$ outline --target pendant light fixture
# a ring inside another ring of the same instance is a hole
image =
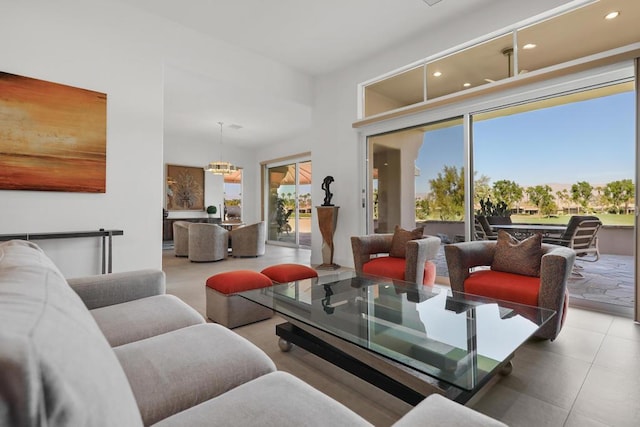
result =
[[[222,161],[222,132],[223,122],[217,122],[220,126],[219,156],[220,160],[210,162],[205,169],[207,171],[217,175],[227,175],[234,172],[238,169],[228,161]]]

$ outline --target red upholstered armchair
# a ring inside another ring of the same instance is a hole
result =
[[[411,240],[406,243],[404,257],[395,256],[388,256],[392,249],[393,232],[386,234],[376,234],[361,236],[352,236],[351,241],[355,268],[356,272],[392,278],[414,283],[433,284],[435,279],[435,265],[431,260],[435,258],[441,243],[439,237],[425,236],[421,239]]]
[[[445,246],[445,254],[448,267],[451,287],[454,292],[456,291],[550,309],[556,311],[556,315],[536,333],[537,337],[554,340],[560,332],[565,317],[568,303],[567,280],[570,276],[576,253],[568,248],[542,243],[542,256],[538,277],[488,269],[478,269],[474,267],[491,266],[496,252],[497,241],[484,241],[459,242]]]

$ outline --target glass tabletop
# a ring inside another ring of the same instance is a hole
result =
[[[240,293],[245,298],[271,308],[283,316],[328,333],[431,376],[466,390],[472,390],[497,369],[531,336],[554,315],[554,311],[460,293],[453,294],[450,288],[436,285],[426,286],[385,278],[348,273],[286,283]]]

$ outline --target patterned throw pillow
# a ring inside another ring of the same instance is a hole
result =
[[[542,252],[541,244],[542,242],[542,235],[538,233],[522,241],[519,241],[504,230],[499,230],[494,258],[491,267],[492,270],[500,271],[529,276],[539,277]]]
[[[393,257],[402,258],[406,258],[406,245],[409,240],[423,239],[423,227],[417,228],[411,231],[403,229],[400,226],[396,225],[390,248],[389,255]]]

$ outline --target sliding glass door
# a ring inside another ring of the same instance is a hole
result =
[[[445,243],[482,238],[474,232],[474,217],[491,205],[500,207],[513,223],[558,228],[567,224],[573,215],[596,215],[602,222],[596,241],[599,257],[592,263],[585,257],[577,257],[578,274],[574,274],[567,283],[573,305],[631,316],[636,305],[636,188],[638,172],[636,159],[638,94],[633,79],[623,70],[615,72],[623,77],[554,93],[550,91],[509,103],[497,99],[483,104],[462,106],[458,111],[465,116],[367,135],[369,204],[367,232],[392,233],[396,224],[406,228],[425,225],[425,234],[438,235]],[[436,260],[438,275],[448,276],[441,252]]]
[[[577,257],[577,269],[568,282],[572,304],[616,312],[630,312],[635,302],[635,216],[636,157],[635,136],[636,116],[634,82],[628,81],[492,110],[473,115],[473,169],[484,177],[484,186],[475,188],[475,200],[491,200],[493,205],[504,204],[514,224],[527,224],[565,226],[573,215],[588,215],[597,217],[604,224],[598,231],[594,245],[600,257]]]
[[[266,170],[267,194],[268,242],[290,246],[311,247],[311,217],[312,213],[311,190],[312,179],[311,170],[311,161],[306,160],[276,165],[267,165]]]
[[[454,118],[411,128],[369,137],[368,142],[372,166],[369,172],[369,185],[372,190],[370,230],[376,233],[392,233],[396,225],[406,228],[412,228],[435,222],[444,222],[442,232],[451,230],[452,236],[464,235],[463,221],[465,217],[464,202],[464,144],[462,118]]]

